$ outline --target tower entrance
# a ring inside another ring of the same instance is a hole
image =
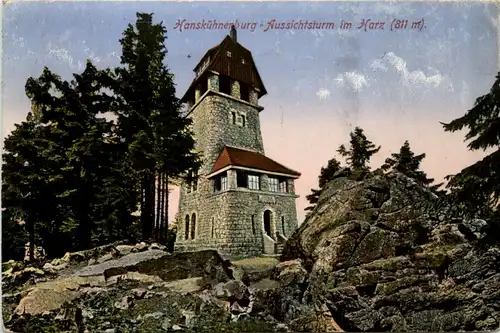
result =
[[[267,235],[272,238],[271,228],[271,224],[272,214],[270,210],[266,210],[264,213],[264,219],[263,217],[264,223],[264,230]]]

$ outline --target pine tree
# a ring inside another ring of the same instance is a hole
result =
[[[168,192],[166,188],[170,178],[189,174],[199,167],[198,155],[193,152],[194,140],[190,131],[191,120],[184,117],[181,113],[182,105],[175,95],[175,87],[172,75],[164,63],[167,51],[165,46],[166,30],[162,24],[153,24],[153,14],[137,13],[137,20],[135,26],[130,24],[124,32],[121,40],[122,50],[121,63],[124,67],[116,68],[110,77],[109,86],[120,101],[114,109],[118,117],[119,134],[125,145],[124,153],[129,159],[131,168],[139,185],[142,234],[144,239],[152,238],[155,219],[155,197],[160,198],[164,213],[158,220],[161,226],[167,223]],[[160,181],[156,189],[156,179],[161,173]]]
[[[97,70],[89,61],[82,74],[74,74],[74,80],[70,82],[63,80],[46,67],[40,77],[27,79],[26,88],[27,95],[36,107],[39,128],[43,139],[42,143],[32,140],[30,144],[43,158],[41,165],[53,165],[45,178],[46,186],[52,185],[52,190],[55,195],[52,206],[45,207],[40,230],[40,236],[44,241],[48,253],[52,255],[70,250],[85,249],[121,237],[129,227],[136,200],[129,190],[133,185],[126,174],[122,173],[124,157],[116,152],[117,141],[114,135],[112,122],[99,115],[108,111],[113,99],[102,92],[102,78],[106,78],[105,74]],[[68,243],[52,240],[62,238]]]
[[[340,168],[340,162],[334,158],[331,158],[328,162],[326,167],[322,167],[318,179],[319,190],[317,189],[311,189],[311,194],[307,195],[306,198],[311,205],[307,207],[304,210],[309,211],[313,210],[315,206],[318,201],[321,191],[326,184],[332,179],[335,174]]]
[[[354,171],[358,172],[369,171],[370,169],[369,162],[372,156],[380,150],[381,146],[376,147],[370,140],[368,140],[364,132],[360,127],[356,127],[354,131],[350,133],[350,146],[348,150],[344,145],[341,145],[337,151],[340,155],[346,158],[346,162],[349,167]]]
[[[62,195],[64,191],[62,181],[60,161],[57,155],[53,154],[54,144],[48,139],[51,128],[45,127],[35,120],[33,114],[29,112],[25,121],[20,124],[16,124],[15,128],[5,140],[4,145],[2,176],[2,200],[3,206],[2,217],[8,218],[2,222],[11,228],[20,230],[15,226],[19,221],[23,221],[30,247],[29,252],[30,260],[34,259],[34,247],[42,240],[42,244],[49,254],[55,254],[54,241],[57,237],[57,232],[63,223],[63,215],[58,213],[61,209],[58,197]],[[54,238],[48,238],[52,234]]]
[[[431,178],[427,178],[427,174],[420,169],[420,165],[427,154],[424,153],[417,155],[412,151],[409,142],[406,140],[400,149],[399,153],[395,153],[391,154],[391,157],[387,158],[381,168],[385,171],[389,171],[392,170],[397,171],[413,179],[423,186],[430,186],[435,180]],[[437,188],[443,184],[437,184],[432,186],[432,188]]]
[[[469,150],[484,150],[493,148],[496,150],[483,159],[465,168],[456,175],[451,175],[447,177],[448,182],[447,186],[451,191],[453,195],[463,202],[470,211],[477,211],[478,207],[483,207],[488,210],[497,209],[500,198],[500,97],[500,73],[498,73],[495,81],[489,93],[477,98],[473,107],[465,115],[454,120],[449,123],[441,123],[446,131],[453,132],[461,130],[466,128],[468,131],[465,137],[465,141],[469,141],[468,146]]]

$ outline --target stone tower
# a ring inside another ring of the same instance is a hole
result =
[[[296,195],[294,189],[294,181],[301,175],[265,156],[259,118],[259,114],[264,108],[258,104],[259,98],[267,93],[250,52],[237,41],[236,31],[233,26],[229,35],[218,45],[208,50],[195,69],[195,77],[181,101],[188,103],[189,115],[193,120],[193,129],[196,141],[196,149],[202,154],[203,164],[198,173],[197,181],[181,184],[179,212],[180,219],[175,246],[175,251],[192,251],[213,248],[228,257],[280,253],[287,238],[297,229]]]

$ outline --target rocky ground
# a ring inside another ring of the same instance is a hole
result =
[[[115,252],[111,246],[78,253],[69,253],[63,258],[44,264],[41,268],[27,267],[12,262],[4,263],[3,282],[3,315],[5,326],[13,332],[160,332],[164,331],[257,332],[288,331],[313,325],[325,325],[331,317],[309,318],[294,322],[279,317],[273,307],[273,301],[281,297],[284,303],[289,296],[282,288],[303,282],[305,272],[300,265],[280,264],[276,258],[256,258],[230,262],[221,258],[216,251],[170,254],[158,245],[149,246],[143,243],[136,245],[118,245]],[[303,318],[302,314],[292,319]]]
[[[301,258],[308,275],[308,292],[314,301],[327,306],[337,323],[346,331],[490,331],[500,327],[500,235],[492,235],[492,226],[481,219],[469,220],[458,217],[455,208],[429,190],[419,186],[411,179],[396,173],[386,175],[376,172],[366,176],[344,176],[340,173],[323,192],[313,213],[287,243],[282,260]],[[496,244],[491,242],[491,236],[497,240]]]
[[[266,257],[229,261],[222,258],[214,251],[169,254],[161,245],[144,243],[133,245],[114,244],[78,253],[69,253],[63,258],[30,266],[12,262],[3,263],[2,294],[4,325],[14,332],[206,332],[395,331],[491,331],[500,327],[500,248],[488,241],[489,224],[482,220],[468,220],[457,217],[454,208],[433,193],[400,174],[385,175],[376,172],[372,174],[354,176],[340,173],[324,190],[314,211],[289,240],[280,259]]]

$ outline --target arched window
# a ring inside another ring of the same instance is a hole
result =
[[[188,240],[189,238],[190,221],[190,219],[189,215],[186,215],[185,220],[185,239]]]
[[[282,231],[284,237],[285,235],[285,223],[284,216],[282,216],[281,219],[282,227]]]
[[[255,215],[252,215],[251,218],[252,228],[252,232],[254,236],[256,234],[255,221]]]
[[[195,213],[193,213],[191,219],[191,239],[195,239],[196,225],[196,217]]]

